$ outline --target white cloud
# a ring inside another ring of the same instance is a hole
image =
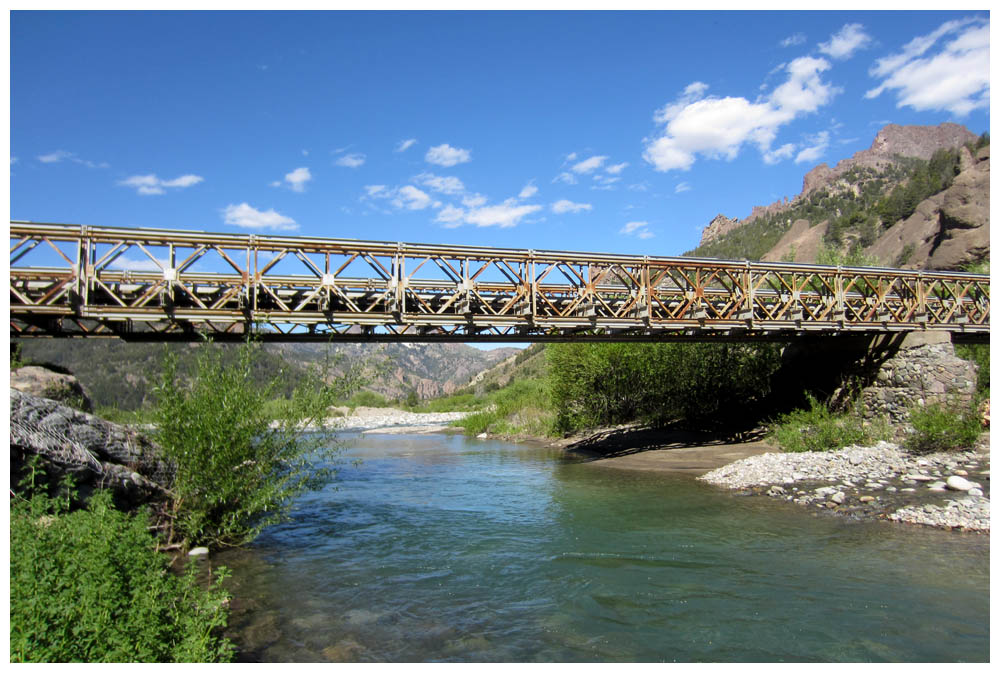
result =
[[[451,205],[447,205],[439,211],[435,221],[442,223],[448,228],[459,227],[465,215],[465,210]]]
[[[53,152],[45,155],[41,155],[36,158],[43,163],[59,163],[66,160],[91,168],[109,168],[109,164],[105,162],[98,163],[77,157],[74,153],[63,150],[57,150]]]
[[[387,189],[385,185],[366,185],[364,188],[366,191],[368,197],[378,197],[387,195]]]
[[[574,161],[578,158],[578,154],[576,152],[572,152],[565,157],[565,162],[569,162]]]
[[[436,192],[453,195],[465,192],[465,187],[459,178],[451,176],[439,176],[429,173],[422,173],[414,177],[414,180]]]
[[[797,46],[805,43],[807,39],[805,33],[797,33],[782,40],[779,44],[783,47]]]
[[[468,195],[462,198],[463,205],[469,208],[477,208],[483,205],[487,202],[487,198],[479,193],[472,195]]]
[[[364,164],[366,159],[366,155],[359,153],[351,153],[343,156],[337,159],[335,163],[340,166],[351,168],[356,168]]]
[[[412,138],[401,141],[397,146],[394,151],[397,152],[403,152],[413,146],[417,141],[417,139]]]
[[[238,205],[229,205],[223,210],[224,223],[250,229],[271,229],[281,231],[289,231],[298,229],[298,225],[293,219],[280,214],[273,210],[259,211],[245,202]]]
[[[57,163],[72,157],[72,153],[62,150],[58,150],[49,154],[38,156],[37,159],[43,163]]]
[[[606,172],[611,174],[618,175],[629,165],[628,162],[623,162],[621,163],[607,166],[605,169]]]
[[[166,193],[164,188],[185,188],[203,182],[203,177],[189,174],[170,180],[161,180],[154,174],[148,175],[141,175],[131,176],[119,182],[119,185],[135,188],[138,194],[147,195],[157,195]]]
[[[284,182],[288,184],[289,188],[293,191],[301,193],[305,191],[305,187],[306,183],[312,180],[311,172],[308,167],[299,167],[284,176]],[[279,182],[272,182],[270,186],[279,186],[283,183]]]
[[[558,214],[571,213],[575,213],[592,210],[592,205],[587,203],[575,203],[565,199],[561,199],[553,203],[551,206],[552,211]]]
[[[644,221],[634,221],[626,223],[620,230],[619,233],[626,235],[634,235],[641,239],[648,239],[653,237],[654,235],[648,228],[648,222]]]
[[[692,188],[690,184],[686,182],[681,182],[676,185],[674,190],[675,194],[678,194],[686,192],[691,191]]]
[[[931,33],[913,39],[898,53],[879,59],[869,71],[870,76],[883,79],[879,86],[866,92],[865,98],[875,98],[889,88],[897,91],[897,107],[909,106],[917,110],[946,110],[961,117],[978,108],[988,109],[990,100],[990,67],[989,22],[976,19],[965,19],[947,22]],[[955,35],[954,39],[940,46],[936,53],[928,54],[944,36]]]
[[[433,204],[432,200],[427,193],[411,185],[407,185],[397,190],[393,204],[398,208],[404,208],[410,210],[422,210]]]
[[[148,257],[144,257],[137,259],[130,258],[122,254],[114,260],[109,266],[112,268],[133,271],[160,271],[163,269],[170,268],[169,260],[157,258],[156,261]]]
[[[577,184],[577,179],[573,175],[567,172],[562,172],[553,179],[552,183],[561,182],[570,185]]]
[[[787,143],[774,150],[768,151],[763,153],[763,160],[768,164],[775,164],[781,161],[789,158],[795,153],[796,145],[792,143]]]
[[[518,198],[523,199],[527,199],[533,196],[539,192],[538,187],[533,184],[534,183],[529,183],[523,188],[519,194]]]
[[[503,229],[516,226],[523,217],[542,209],[540,205],[518,205],[515,199],[509,199],[498,205],[486,206],[469,211],[464,218],[467,223],[480,227],[498,226]]]
[[[425,155],[425,160],[430,163],[447,167],[471,161],[470,150],[452,147],[446,143],[438,146],[431,147]]]
[[[829,132],[824,131],[817,134],[808,141],[812,144],[798,152],[795,158],[795,163],[813,162],[819,159],[827,149],[829,144]]]
[[[848,59],[856,50],[865,48],[871,43],[872,38],[864,32],[863,25],[856,23],[844,25],[839,32],[831,36],[830,41],[819,45],[819,51],[839,60]]]
[[[607,160],[608,156],[593,156],[574,165],[573,165],[571,170],[579,174],[585,174],[590,173],[599,168]]]
[[[688,170],[699,155],[709,158],[734,160],[745,143],[755,144],[765,157],[780,127],[802,115],[814,112],[830,101],[839,90],[821,79],[820,74],[831,67],[825,59],[802,57],[784,65],[787,79],[767,96],[755,102],[739,97],[706,97],[707,85],[697,81],[688,86],[677,100],[655,112],[654,121],[665,126],[661,136],[647,140],[643,156],[657,171]]]

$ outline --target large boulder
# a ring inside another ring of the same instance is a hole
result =
[[[25,366],[10,371],[10,388],[34,396],[50,399],[80,411],[89,412],[93,409],[92,401],[78,380],[73,375],[52,370],[42,366]]]
[[[11,484],[17,484],[33,455],[41,458],[41,466],[50,483],[56,483],[64,476],[71,476],[84,498],[95,488],[111,488],[121,502],[129,504],[165,500],[174,475],[174,467],[162,458],[160,450],[148,439],[132,429],[117,425],[49,399],[25,393],[13,388],[10,392],[10,414]]]

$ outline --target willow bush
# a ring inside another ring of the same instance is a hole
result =
[[[557,413],[556,426],[559,431],[567,432],[640,420],[655,425],[673,425],[702,429],[735,427],[753,421],[761,413],[760,404],[770,389],[769,382],[780,361],[780,348],[774,344],[684,343],[638,344],[634,343],[585,344],[584,343],[553,344],[547,350],[552,401]]]
[[[260,345],[249,341],[241,346],[236,357],[224,357],[218,348],[208,344],[198,349],[193,377],[179,376],[177,355],[172,351],[166,351],[153,416],[157,429],[154,437],[177,469],[173,485],[173,533],[189,543],[216,547],[241,545],[254,539],[263,528],[286,518],[296,496],[304,491],[319,488],[334,478],[338,450],[332,434],[321,429],[329,407],[358,390],[363,362],[331,382],[322,374],[298,374],[299,382],[282,405],[272,404],[276,389],[283,384],[280,372],[273,372],[270,382],[262,383],[254,365],[260,356]]]

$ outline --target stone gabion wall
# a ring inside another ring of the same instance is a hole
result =
[[[867,417],[886,415],[895,423],[906,423],[909,417],[909,410],[914,404],[919,406],[956,399],[966,403],[971,400],[975,392],[978,367],[974,363],[958,358],[955,354],[953,345],[949,342],[922,344],[909,347],[905,344],[896,354],[881,365],[873,383],[861,392]]]

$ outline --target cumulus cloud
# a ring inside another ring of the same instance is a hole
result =
[[[676,185],[674,190],[675,194],[678,194],[686,192],[691,191],[692,188],[690,184],[686,182],[681,182]]]
[[[356,168],[364,164],[366,159],[366,155],[359,153],[351,153],[338,158],[335,163],[336,165],[351,168]]]
[[[413,146],[418,140],[414,138],[401,141],[397,146],[394,151],[397,152],[403,152]]]
[[[715,159],[733,160],[745,144],[755,144],[762,155],[767,155],[779,129],[796,118],[815,111],[832,100],[839,90],[820,77],[831,65],[823,58],[801,57],[783,66],[787,78],[768,95],[754,102],[741,97],[707,97],[707,85],[701,82],[691,83],[677,100],[655,112],[654,121],[665,126],[660,136],[647,140],[643,156],[657,171],[688,170],[699,155]]]
[[[628,162],[623,162],[621,163],[607,166],[605,169],[606,172],[615,175],[621,174],[624,169],[629,165]]]
[[[644,221],[632,221],[627,223],[620,229],[619,233],[625,235],[635,236],[641,239],[646,239],[651,238],[655,235],[648,229],[648,222]]]
[[[447,205],[438,211],[436,221],[444,224],[446,228],[454,228],[461,224],[465,214],[465,210],[451,205]]]
[[[431,147],[425,155],[425,160],[430,163],[446,167],[450,167],[461,163],[465,163],[471,161],[471,155],[470,150],[452,147],[448,144],[444,144]]]
[[[592,210],[592,204],[584,203],[575,203],[565,199],[560,199],[552,204],[551,207],[552,211],[557,214],[575,213]]]
[[[896,90],[898,107],[909,106],[916,110],[946,110],[961,117],[978,108],[988,109],[990,97],[990,66],[989,21],[978,19],[948,21],[930,34],[914,38],[898,53],[879,59],[869,71],[869,75],[882,80],[880,85],[866,92],[866,98],[875,98],[887,90]]]
[[[794,155],[796,149],[796,145],[792,143],[787,143],[774,150],[767,151],[762,154],[763,160],[768,164],[775,164],[781,161],[789,158]]]
[[[274,187],[279,187],[285,184],[293,191],[301,193],[305,191],[305,186],[307,182],[311,181],[312,177],[309,168],[305,167],[299,167],[284,176],[284,180],[271,182],[270,185]]]
[[[464,196],[462,200],[464,206],[470,208],[477,208],[483,205],[487,202],[487,198],[481,194],[476,194]]]
[[[829,42],[822,43],[818,46],[820,52],[826,54],[835,59],[842,60],[849,58],[855,51],[867,47],[872,41],[871,37],[865,33],[862,25],[857,23],[844,25],[840,31],[832,36]]]
[[[411,185],[407,185],[397,190],[393,203],[397,208],[412,210],[422,210],[431,205],[433,201],[427,193]]]
[[[244,202],[238,205],[229,204],[223,211],[224,223],[248,229],[270,229],[280,231],[289,231],[298,229],[298,224],[291,218],[280,214],[274,210],[260,211]]]
[[[459,178],[451,176],[439,176],[425,172],[414,177],[415,181],[433,191],[451,195],[460,194],[465,191],[465,187]]]
[[[162,180],[154,174],[142,175],[131,176],[119,182],[118,185],[136,188],[138,194],[147,195],[157,195],[165,193],[166,188],[184,188],[192,186],[203,181],[202,176],[187,174],[171,180]]]
[[[607,156],[592,156],[592,157],[577,163],[572,166],[571,170],[578,174],[588,174],[598,169],[608,158]]]
[[[519,199],[526,199],[530,198],[535,195],[539,191],[537,185],[536,187],[533,183],[529,183],[523,188],[519,194]]]
[[[468,211],[464,217],[464,221],[478,227],[484,227],[497,226],[501,228],[515,227],[524,217],[541,209],[539,205],[518,204],[516,199],[508,199],[501,204],[489,206],[484,206]]]

